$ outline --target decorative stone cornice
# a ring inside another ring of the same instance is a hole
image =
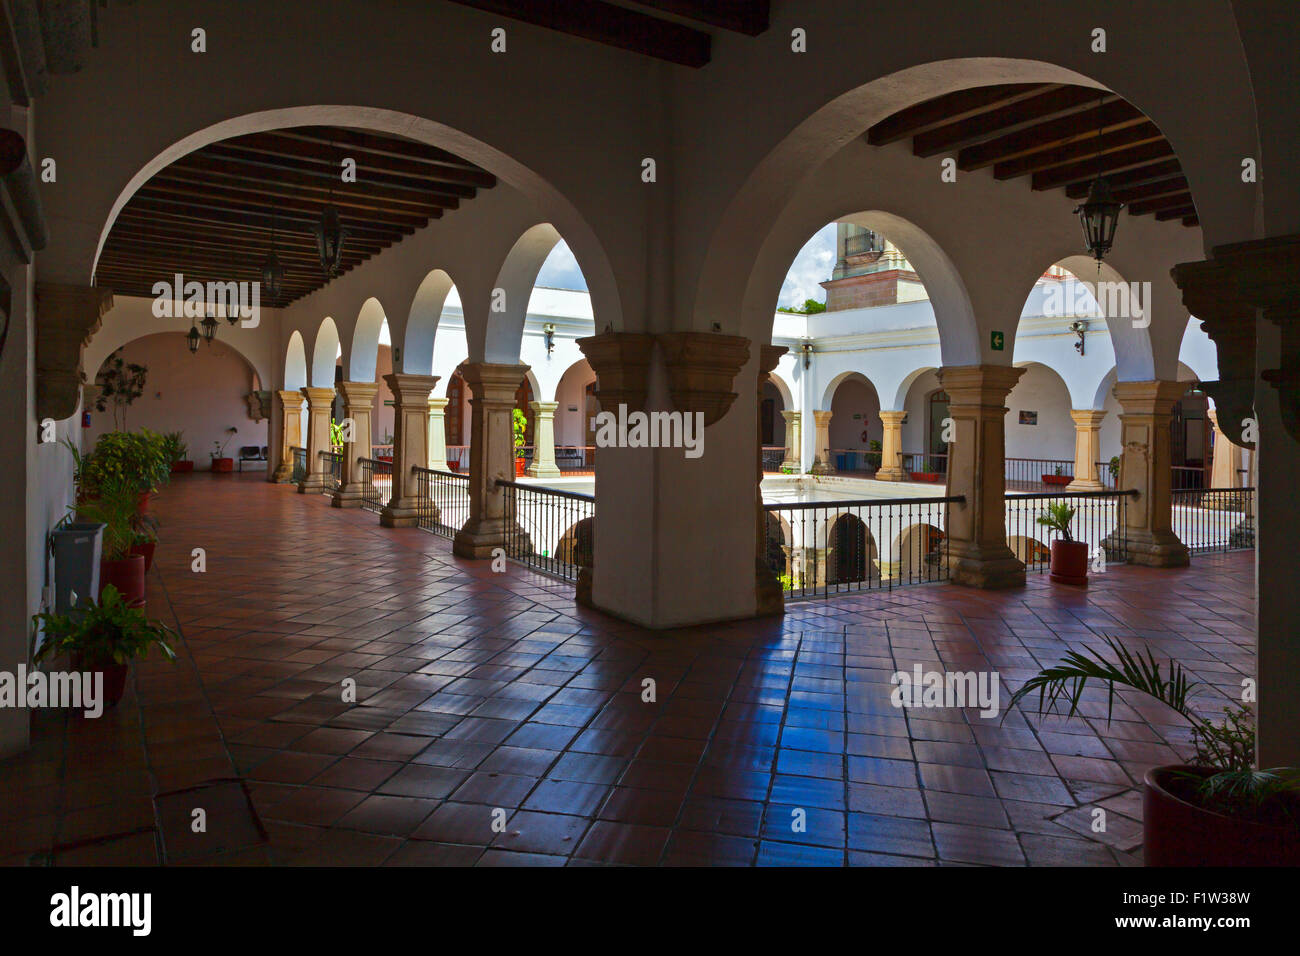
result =
[[[597,377],[596,396],[605,410],[616,410],[620,404],[626,405],[630,411],[644,410],[648,391],[649,371],[655,338],[649,334],[622,332],[607,332],[603,334],[576,339],[577,343]]]
[[[82,361],[84,347],[100,328],[103,316],[113,305],[112,293],[109,289],[38,282],[35,290],[36,310],[36,414],[38,419],[64,420],[75,414],[84,376]]]
[[[260,422],[269,418],[271,405],[271,392],[267,390],[255,390],[246,396],[246,400],[249,417],[253,422]]]
[[[722,419],[739,394],[732,389],[736,376],[748,360],[750,339],[744,337],[705,332],[669,332],[655,336],[662,350],[668,377],[669,389],[674,408],[684,413],[703,413],[706,427]]]
[[[944,366],[936,371],[942,387],[949,397],[949,406],[978,406],[990,410],[997,410],[999,414],[1006,414],[1005,401],[1011,390],[1026,370],[1020,367],[995,365],[975,365],[971,366]]]
[[[484,407],[507,404],[513,408],[518,388],[531,367],[523,364],[471,363],[461,366],[460,370],[463,378],[471,390],[471,403],[482,404]]]

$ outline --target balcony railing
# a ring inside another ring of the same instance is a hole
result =
[[[580,569],[591,564],[594,546],[595,496],[498,479],[497,485],[504,492],[506,533],[505,548],[507,556],[536,570],[568,580],[576,580]]]
[[[764,473],[779,473],[784,460],[786,449],[782,446],[762,446],[762,469]]]
[[[322,487],[322,494],[331,495],[341,487],[342,465],[343,457],[341,453],[323,450],[318,453],[322,471],[328,474],[329,478]]]
[[[943,453],[903,453],[901,457],[902,468],[909,476],[913,473],[947,475],[949,454]]]
[[[1006,490],[1027,491],[1048,490],[1058,484],[1062,488],[1073,480],[1075,472],[1073,460],[1022,458],[1009,458],[1005,458],[1004,475]]]
[[[448,469],[453,472],[464,474],[468,474],[469,468],[470,445],[454,445],[446,447]]]
[[[386,460],[391,461],[393,457],[394,445],[390,444],[377,444],[372,446],[370,458],[377,460]]]
[[[1095,566],[1100,566],[1099,555],[1108,563],[1123,563],[1128,561],[1127,543],[1119,532],[1125,522],[1125,510],[1130,499],[1137,495],[1136,491],[1100,491],[1007,495],[1005,501],[1008,545],[1018,559],[1024,562],[1028,571],[1041,572],[1049,569],[1051,541],[1061,536],[1038,523],[1038,517],[1046,515],[1049,505],[1063,501],[1076,509],[1070,532],[1074,540],[1086,543]]]
[[[307,471],[307,450],[301,447],[291,446],[292,457],[293,461],[293,469],[289,480],[293,483],[298,483],[306,477]]]
[[[788,598],[803,598],[945,580],[948,576],[947,526],[950,505],[965,502],[963,497],[922,498],[766,504],[765,563],[780,580]]]
[[[1175,534],[1193,553],[1201,553],[1253,549],[1255,545],[1255,487],[1239,488],[1187,490],[1174,491],[1172,495],[1172,527]]]
[[[413,469],[417,482],[417,494],[419,501],[418,528],[452,539],[469,518],[469,475],[417,467]]]
[[[1209,475],[1206,469],[1202,467],[1178,466],[1171,466],[1171,487],[1173,491],[1204,490],[1210,485]]]
[[[392,487],[393,464],[391,460],[363,458],[358,460],[360,472],[360,479],[363,486],[363,509],[376,513],[381,511],[385,503],[391,499]]]

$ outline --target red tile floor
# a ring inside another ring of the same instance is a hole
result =
[[[0,763],[0,862],[8,864],[574,865],[613,864],[1127,865],[1140,862],[1140,782],[1144,770],[1186,751],[1184,728],[1157,704],[1120,702],[1109,726],[1099,696],[1073,721],[1010,713],[1003,722],[959,709],[895,710],[889,676],[897,669],[989,670],[1013,685],[1071,645],[1104,634],[1120,636],[1184,661],[1207,686],[1206,707],[1251,671],[1253,554],[1198,556],[1189,570],[1112,567],[1085,591],[1055,586],[1035,574],[1026,589],[995,594],[938,584],[790,606],[785,618],[663,633],[650,633],[574,605],[570,587],[513,566],[504,574],[452,557],[448,541],[415,529],[383,530],[372,513],[338,510],[257,477],[195,475],[179,479],[154,501],[163,539],[149,583],[149,611],[183,631],[176,661],[137,664],[124,702],[100,720],[38,712],[30,752]],[[1108,811],[1106,832],[1091,831],[1097,806]],[[656,702],[642,702],[643,679],[656,681]],[[206,551],[206,573],[191,570],[195,548]],[[343,701],[345,681],[355,681],[356,704]],[[194,833],[195,810],[204,810],[206,830]]]

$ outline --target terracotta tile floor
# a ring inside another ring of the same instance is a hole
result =
[[[39,712],[31,751],[0,764],[0,862],[23,864],[560,865],[614,864],[1125,865],[1140,862],[1140,780],[1145,769],[1185,751],[1184,730],[1158,706],[1120,702],[1109,727],[1100,696],[1086,707],[1086,719],[981,719],[975,711],[893,708],[888,677],[897,669],[995,670],[1012,685],[1070,645],[1102,633],[1124,637],[1186,662],[1210,688],[1206,706],[1251,670],[1253,554],[1204,556],[1178,572],[1113,566],[1085,591],[1057,587],[1034,575],[1026,589],[993,594],[939,584],[791,606],[783,619],[655,634],[574,606],[569,587],[512,566],[505,575],[452,557],[448,542],[418,530],[382,530],[371,513],[330,509],[325,500],[254,478],[195,476],[179,480],[155,501],[164,536],[149,583],[149,610],[183,630],[178,662],[137,664],[123,704],[98,721]],[[1092,832],[1093,808],[1109,814],[1105,833]],[[196,547],[206,550],[206,573],[190,570]],[[656,681],[656,703],[641,701],[644,678]],[[207,832],[194,832],[195,809],[204,810]],[[356,704],[344,701],[344,682],[355,682]]]

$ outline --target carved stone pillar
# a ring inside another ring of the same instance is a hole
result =
[[[445,398],[431,398],[429,399],[428,426],[428,468],[433,470],[448,471],[445,423],[445,411],[449,400]]]
[[[953,421],[953,440],[948,447],[947,495],[965,497],[965,503],[950,505],[947,529],[950,577],[953,582],[983,588],[1002,588],[1025,584],[1025,566],[1008,547],[1005,522],[1005,434],[1006,398],[1025,369],[1006,366],[983,365],[941,368],[938,373],[942,387],[949,397],[949,414]]]
[[[1121,405],[1122,449],[1118,490],[1137,490],[1138,496],[1128,500],[1124,511],[1126,523],[1117,532],[1125,542],[1130,562],[1153,567],[1177,567],[1189,564],[1189,551],[1172,531],[1171,456],[1170,424],[1174,405],[1186,391],[1186,383],[1166,381],[1118,382],[1113,393]]]
[[[815,446],[816,452],[810,472],[816,475],[831,475],[835,474],[834,464],[831,458],[829,432],[829,424],[833,413],[829,410],[814,410],[815,434]]]
[[[470,488],[470,517],[453,540],[453,550],[458,556],[479,559],[491,557],[493,549],[503,546],[505,537],[504,495],[496,483],[498,479],[514,480],[514,456],[512,418],[517,390],[529,367],[521,364],[470,363],[461,367],[462,376],[471,390]]]
[[[49,283],[37,283],[35,291],[36,315],[35,327],[36,353],[35,409],[37,421],[49,418],[60,422],[76,413],[83,380],[82,358],[84,346],[100,328],[102,317],[113,305],[112,291],[108,289]]]
[[[534,450],[533,459],[526,471],[527,476],[538,478],[555,478],[561,475],[555,460],[554,416],[558,406],[558,402],[545,402],[535,401],[529,404],[534,414]]]
[[[750,340],[744,337],[698,332],[671,332],[657,335],[655,339],[662,351],[673,407],[684,413],[703,413],[705,426],[714,425],[724,416],[739,394],[730,390],[738,373],[748,360]]]
[[[795,474],[801,473],[800,453],[801,449],[801,412],[796,410],[783,410],[781,413],[785,421],[785,455],[780,467],[783,472],[788,471]]]
[[[1072,409],[1070,413],[1076,428],[1074,479],[1065,490],[1072,492],[1103,491],[1104,486],[1099,477],[1097,469],[1100,453],[1100,428],[1106,414],[1105,410],[1085,409]]]
[[[1243,454],[1242,448],[1230,441],[1219,426],[1217,409],[1211,408],[1207,414],[1213,426],[1213,449],[1210,482],[1210,488],[1234,488],[1241,487]]]
[[[276,482],[287,482],[292,475],[294,466],[292,449],[302,441],[302,412],[303,396],[300,390],[282,390],[277,392],[282,407],[281,460],[272,478]]]
[[[342,457],[340,486],[335,492],[331,502],[333,507],[344,508],[360,507],[371,490],[369,476],[364,480],[359,458],[370,458],[372,454],[372,413],[374,398],[378,391],[378,384],[373,382],[341,382],[339,388],[344,400],[344,419],[352,421],[351,442],[347,441],[348,431],[345,426]]]
[[[307,456],[305,473],[298,486],[299,493],[322,493],[332,482],[332,475],[321,459],[320,452],[331,450],[330,433],[332,403],[335,397],[335,390],[331,388],[303,387],[300,392],[307,398],[308,409],[307,444],[306,450]]]
[[[380,524],[386,527],[409,527],[418,524],[420,510],[418,480],[412,468],[426,466],[428,459],[427,443],[430,394],[439,376],[405,373],[390,373],[383,377],[394,397],[394,436],[392,494],[389,502],[381,509]]]
[[[883,426],[881,465],[875,476],[876,480],[889,481],[903,481],[908,477],[902,466],[902,448],[901,427],[907,416],[907,412],[898,410],[881,410],[879,413]]]
[[[762,451],[762,417],[757,420],[756,492],[757,506],[756,539],[756,583],[755,587],[757,611],[759,616],[784,613],[784,596],[782,584],[768,562],[767,534],[768,514],[764,507],[762,491],[763,470]],[[787,348],[782,346],[762,345],[760,349],[756,399],[757,406],[761,407],[763,392],[772,372]]]

